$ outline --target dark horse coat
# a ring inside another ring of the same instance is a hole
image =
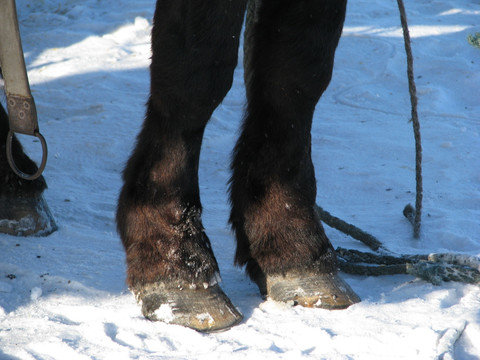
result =
[[[242,317],[217,285],[219,269],[201,220],[201,206],[197,173],[203,133],[210,116],[231,87],[247,0],[157,0],[152,36],[151,87],[144,124],[123,174],[124,183],[118,202],[117,225],[126,253],[128,284],[142,305],[144,315],[151,319],[168,321],[207,331],[225,328],[236,324]],[[251,0],[248,5],[244,63],[247,103],[242,129],[232,157],[230,188],[231,214],[229,219],[237,239],[236,261],[258,285],[263,294],[277,300],[329,308],[344,308],[359,300],[336,274],[335,253],[314,211],[316,184],[311,156],[311,124],[316,103],[330,82],[335,52],[344,22],[346,0]],[[170,309],[170,318],[162,318],[158,310],[164,305]],[[198,317],[203,313],[209,314],[208,322]]]

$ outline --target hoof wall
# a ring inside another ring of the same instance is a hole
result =
[[[4,233],[16,236],[46,236],[57,230],[57,226],[53,217],[42,194],[29,196],[15,196],[8,193],[0,196],[0,233]]]
[[[273,300],[283,302],[293,302],[293,304],[311,308],[336,309],[344,309],[362,300],[357,295],[351,288],[338,274],[307,274],[305,275],[291,274],[286,275],[267,275],[266,280],[266,286],[267,296]]]
[[[213,332],[226,330],[241,322],[243,318],[242,314],[238,311],[218,285],[205,288],[168,288],[161,284],[155,284],[153,285],[148,285],[136,293],[137,301],[141,304],[143,315],[148,319],[154,321],[162,321],[167,323],[180,325],[194,329],[201,332]]]

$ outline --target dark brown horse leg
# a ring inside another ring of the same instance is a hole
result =
[[[311,155],[311,126],[315,105],[330,82],[335,51],[343,26],[346,1],[332,0],[319,1],[311,0],[262,0],[250,3],[245,40],[245,74],[248,104],[243,130],[235,149],[232,165],[231,194],[232,209],[230,221],[237,237],[236,264],[246,267],[246,271],[259,286],[262,293],[275,300],[297,303],[307,307],[344,308],[360,300],[347,284],[338,276],[335,253],[314,210],[316,191],[316,184]]]
[[[239,35],[245,8],[245,0],[177,1],[159,0],[156,7],[152,38],[151,92],[143,128],[138,137],[137,145],[124,170],[124,183],[119,199],[117,215],[118,230],[126,251],[128,285],[142,305],[142,312],[147,318],[186,326],[202,331],[220,330],[235,325],[243,318],[217,284],[219,269],[201,220],[201,207],[198,182],[198,163],[204,128],[214,110],[222,100],[231,86],[238,51]]]
[[[44,236],[48,235],[57,229],[54,219],[42,194],[47,186],[43,176],[40,177],[33,181],[21,179],[11,169],[8,163],[6,153],[6,141],[9,127],[7,114],[0,104],[0,232],[12,235],[23,236]],[[31,174],[35,173],[38,169],[35,163],[28,158],[25,154],[19,141],[14,137],[12,143],[12,154],[15,162],[20,169],[25,172]]]

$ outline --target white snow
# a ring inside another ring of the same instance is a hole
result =
[[[174,315],[171,306],[168,304],[162,304],[154,313],[155,317],[159,320],[169,323],[174,319]]]
[[[196,316],[197,320],[202,323],[206,322],[211,326],[212,326],[216,323],[215,322],[212,316],[208,313],[202,313],[197,315]]]
[[[437,358],[480,359],[480,286],[446,282],[438,287],[409,276],[371,277],[344,275],[345,279],[362,298],[362,302],[342,311],[312,310],[262,300],[257,289],[233,263],[234,241],[227,222],[229,210],[225,187],[229,177],[229,157],[237,136],[244,104],[242,54],[230,93],[214,114],[206,130],[199,177],[204,210],[203,221],[221,268],[223,288],[245,317],[243,322],[229,331],[206,335],[182,327],[145,320],[125,283],[124,253],[115,228],[114,214],[124,166],[142,122],[149,86],[150,31],[155,1],[97,0],[17,0],[22,36],[29,76],[39,113],[40,129],[48,142],[50,154],[45,174],[49,187],[45,195],[60,230],[42,239],[0,235],[0,359],[260,359],[433,359]],[[317,173],[318,203],[329,212],[377,236],[392,252],[409,254],[450,253],[480,256],[480,50],[468,45],[467,36],[479,31],[480,2],[476,0],[406,1],[406,8],[412,37],[424,154],[424,211],[421,240],[413,240],[411,226],[401,213],[405,204],[415,202],[414,148],[403,41],[396,1],[352,0],[349,4],[344,33],[338,49],[332,82],[317,106],[312,134],[313,158]],[[362,244],[326,226],[327,233],[335,246],[366,250]],[[35,159],[39,160],[39,144],[24,136],[21,140]]]
[[[39,287],[35,287],[31,289],[30,299],[33,301],[34,301],[41,297],[42,293],[42,289]]]

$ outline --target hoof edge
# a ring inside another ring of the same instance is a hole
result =
[[[241,322],[244,317],[235,307],[222,290],[219,285],[215,285],[207,287],[185,288],[168,288],[162,284],[146,285],[139,291],[135,292],[137,300],[141,305],[143,315],[148,319],[152,321],[161,321],[166,323],[184,326],[202,332],[215,332],[227,330]]]
[[[359,297],[343,279],[337,274],[309,274],[305,275],[289,274],[284,275],[266,275],[266,287],[267,297],[273,300],[283,302],[293,302],[294,305],[299,305],[310,308],[335,309],[345,309],[352,305],[361,301]]]

